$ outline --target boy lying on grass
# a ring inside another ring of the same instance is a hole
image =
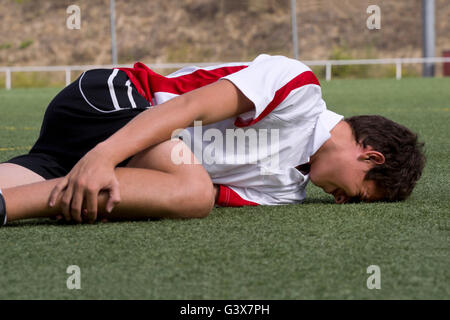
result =
[[[63,217],[68,221],[93,222],[99,219],[194,218],[207,216],[214,206],[272,205],[302,203],[305,198],[305,189],[308,180],[334,196],[336,203],[356,201],[396,201],[408,198],[421,174],[425,160],[417,135],[399,124],[380,116],[358,116],[345,119],[340,115],[326,109],[319,82],[309,68],[298,61],[279,56],[260,55],[250,63],[233,63],[205,68],[187,67],[165,77],[154,72],[141,63],[136,63],[133,68],[99,69],[87,71],[55,97],[46,110],[39,138],[29,153],[0,164],[0,222],[37,217]]]

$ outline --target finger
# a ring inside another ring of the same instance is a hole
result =
[[[86,194],[87,217],[89,223],[91,223],[95,222],[97,218],[98,206],[98,191],[93,189],[89,189]]]
[[[111,213],[115,206],[119,204],[121,200],[120,193],[120,186],[118,182],[116,182],[118,181],[114,182],[110,189],[109,194],[109,195],[106,207],[106,211],[109,213]]]
[[[76,185],[75,185],[73,194],[70,206],[70,214],[73,220],[79,223],[82,223],[81,212],[83,201],[84,193],[84,189],[82,186]]]
[[[52,207],[54,206],[57,200],[60,196],[62,191],[66,188],[68,183],[68,179],[66,178],[65,178],[59,182],[53,189],[50,194],[49,199],[49,206]]]
[[[69,183],[67,186],[66,190],[63,192],[61,200],[61,210],[64,217],[67,222],[72,220],[71,219],[70,206],[72,198],[73,190],[73,184]]]

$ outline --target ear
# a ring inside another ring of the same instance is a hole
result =
[[[384,163],[385,163],[385,158],[383,154],[377,151],[373,150],[365,150],[359,155],[358,160],[365,161],[367,161],[373,164],[374,165],[380,165]]]

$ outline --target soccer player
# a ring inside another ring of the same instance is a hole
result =
[[[39,138],[29,153],[0,164],[0,223],[24,218],[64,216],[67,221],[93,222],[99,219],[186,218],[207,216],[214,206],[276,205],[302,203],[306,195],[305,190],[308,180],[334,196],[336,203],[354,201],[403,200],[409,196],[421,174],[425,160],[417,135],[401,125],[380,116],[357,116],[346,119],[327,109],[321,95],[320,84],[309,68],[301,62],[280,56],[259,55],[253,62],[244,64],[234,63],[205,68],[187,67],[165,77],[154,72],[141,63],[136,63],[133,68],[88,70],[55,97],[46,110]]]

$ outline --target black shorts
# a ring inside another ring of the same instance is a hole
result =
[[[33,171],[46,179],[50,179],[65,176],[72,168],[85,154],[99,143],[105,140],[125,125],[133,118],[141,112],[151,107],[150,103],[138,93],[135,87],[131,82],[125,72],[117,69],[94,69],[84,73],[74,82],[65,88],[51,101],[45,113],[39,137],[28,154],[16,157],[5,162],[20,165]],[[126,165],[125,160],[120,166]]]

